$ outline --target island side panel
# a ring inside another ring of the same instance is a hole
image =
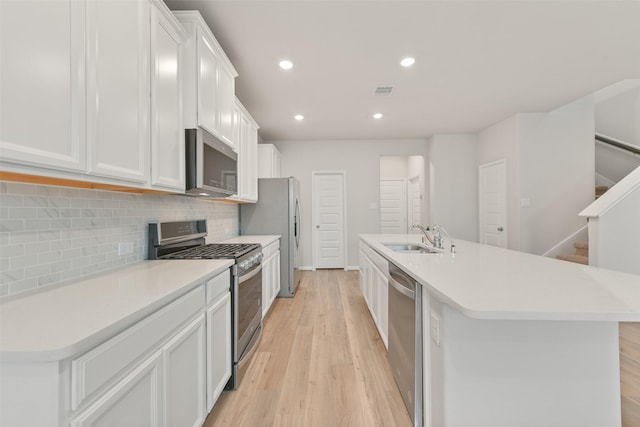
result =
[[[432,337],[431,325],[425,325],[425,350],[428,354],[430,378],[425,380],[425,387],[429,383],[431,397],[430,410],[425,416],[427,426],[461,427],[473,425],[477,427],[578,426],[584,427],[621,426],[617,322],[531,321],[508,321],[471,319],[431,297],[429,313],[425,313],[425,318],[435,312],[439,319],[439,347]]]

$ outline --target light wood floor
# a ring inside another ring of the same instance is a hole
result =
[[[315,272],[304,271],[295,299],[277,298],[265,320],[262,340],[242,382],[236,391],[223,393],[205,422],[204,427],[317,426],[410,426],[411,422],[393,378],[386,357],[386,351],[369,313],[359,288],[357,271],[319,270]]]
[[[640,426],[640,323],[621,323],[619,328],[620,338],[620,358],[621,380],[622,414],[622,423],[623,427],[636,427]]]

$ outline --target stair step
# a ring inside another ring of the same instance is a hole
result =
[[[595,196],[596,200],[598,198],[606,192],[609,188],[608,186],[596,186],[595,189]]]
[[[581,264],[588,265],[588,256],[584,256],[571,254],[561,254],[556,256],[557,259]]]
[[[575,241],[573,245],[575,249],[575,255],[584,256],[588,257],[589,245],[588,241]]]

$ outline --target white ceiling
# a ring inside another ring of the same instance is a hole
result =
[[[426,138],[433,134],[475,132],[516,113],[549,111],[570,101],[623,79],[640,77],[640,1],[363,1],[257,1],[165,0],[171,9],[199,10],[237,70],[236,94],[261,127],[259,133],[265,141],[287,140]],[[374,97],[375,88],[382,85],[395,86],[390,97]],[[398,63],[406,55],[415,56],[416,64],[407,70]],[[286,72],[277,67],[283,57],[292,60],[295,68]],[[296,112],[305,115],[305,121],[296,122],[292,117]],[[373,112],[384,113],[383,120],[373,120]]]

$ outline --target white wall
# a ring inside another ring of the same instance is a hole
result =
[[[610,182],[605,185],[611,186],[611,182],[615,183],[619,181],[640,165],[640,156],[619,148],[600,142],[595,142],[595,169],[596,173]]]
[[[478,133],[478,166],[505,158],[507,162],[507,248],[538,254],[542,254],[585,225],[577,214],[593,200],[595,180],[595,159],[593,137],[595,129],[593,96],[588,96],[547,113],[532,113],[515,115]],[[521,207],[524,198],[529,200],[530,207]]]
[[[2,181],[0,185],[0,296],[12,294],[77,279],[139,262],[147,258],[148,222],[207,218],[208,222],[209,241],[218,241],[238,235],[238,204],[214,202],[177,195],[146,195],[7,182]],[[118,243],[134,242],[134,253],[127,255],[118,256]]]
[[[530,207],[520,207],[519,216],[519,250],[530,253],[543,254],[564,239],[586,225],[585,221],[577,215],[594,200],[595,170],[595,155],[593,139],[594,131],[594,105],[592,96],[587,96],[548,113],[538,114],[518,114],[519,130],[519,199],[530,199]]]
[[[634,145],[640,147],[640,87],[638,87],[604,100],[597,103],[595,109],[595,128],[597,132]]]
[[[477,140],[475,135],[467,134],[451,134],[449,135],[435,135],[428,140],[430,190],[429,194],[430,218],[430,223],[441,225],[455,238],[478,242],[478,184],[477,161]]]
[[[478,141],[477,152],[478,159],[477,166],[505,159],[507,168],[506,173],[507,187],[506,191],[507,203],[507,223],[505,227],[507,234],[507,248],[517,250],[519,246],[518,223],[519,219],[518,188],[518,172],[519,168],[518,143],[518,116],[512,116],[479,132],[477,136]]]
[[[380,180],[397,180],[406,179],[408,174],[408,156],[380,156]]]
[[[354,267],[358,265],[358,233],[379,233],[379,164],[381,155],[426,155],[426,141],[419,139],[413,140],[359,140],[301,141],[272,141],[282,154],[281,165],[282,176],[295,176],[300,180],[301,192],[300,198],[302,211],[300,263],[302,267],[313,267],[312,252],[312,228],[311,218],[312,212],[311,175],[312,171],[340,170],[346,172],[347,210],[347,267]]]

